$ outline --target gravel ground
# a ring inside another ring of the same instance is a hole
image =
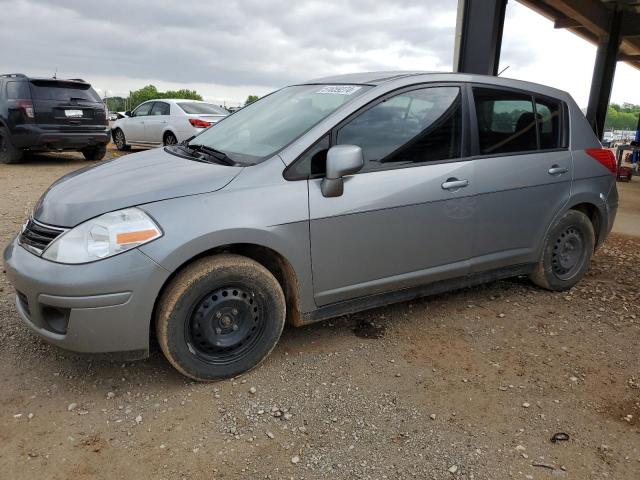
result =
[[[0,477],[10,479],[87,479],[92,478],[216,479],[255,478],[336,479],[553,479],[640,479],[640,308],[638,288],[639,238],[614,234],[596,255],[587,278],[571,292],[559,294],[538,290],[525,279],[515,279],[383,308],[299,329],[286,328],[278,348],[259,368],[239,378],[212,384],[196,384],[175,373],[156,348],[147,361],[124,363],[62,352],[32,336],[20,322],[14,307],[14,292],[2,272],[0,285]],[[0,244],[6,244],[30,212],[38,197],[55,178],[87,164],[75,155],[39,157],[25,165],[0,166]],[[568,433],[568,441],[550,442],[555,433]]]

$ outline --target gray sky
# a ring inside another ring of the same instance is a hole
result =
[[[205,98],[218,102],[239,103],[250,94],[261,95],[286,84],[328,74],[373,70],[419,69],[430,70],[451,70],[457,1],[453,0],[350,0],[332,1],[248,0],[240,1],[156,0],[106,1],[78,0],[0,0],[0,72],[21,72],[36,75],[52,75],[56,68],[60,77],[81,77],[91,82],[102,94],[121,95],[150,83],[161,89],[190,88],[198,90]],[[568,90],[582,106],[586,104],[596,48],[568,32],[553,29],[552,23],[512,0],[508,5],[501,66],[511,66],[504,76],[531,80]],[[619,63],[612,100],[640,103],[640,91],[635,87],[640,79],[640,71]]]

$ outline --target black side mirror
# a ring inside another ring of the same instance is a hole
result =
[[[321,191],[324,197],[336,197],[343,195],[344,185],[343,176],[351,175],[359,171],[363,167],[364,163],[362,150],[359,146],[353,145],[337,145],[330,148],[327,153],[326,170],[326,174],[321,184]]]
[[[132,112],[130,111],[125,111],[124,114],[126,117],[130,117],[132,116]]]

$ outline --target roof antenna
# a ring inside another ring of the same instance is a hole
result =
[[[53,79],[57,79],[57,67],[56,65],[53,77]]]
[[[507,66],[502,70],[499,72],[497,76],[499,77],[503,73],[509,68],[510,68],[510,65]]]

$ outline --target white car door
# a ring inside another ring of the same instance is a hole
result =
[[[164,130],[168,123],[170,116],[170,106],[168,103],[160,101],[156,101],[153,105],[148,116],[145,121],[145,130],[144,135],[146,143],[162,143]]]
[[[149,118],[149,114],[154,102],[146,102],[137,107],[132,113],[132,116],[126,120],[124,132],[127,141],[134,142],[145,142],[145,121]]]

